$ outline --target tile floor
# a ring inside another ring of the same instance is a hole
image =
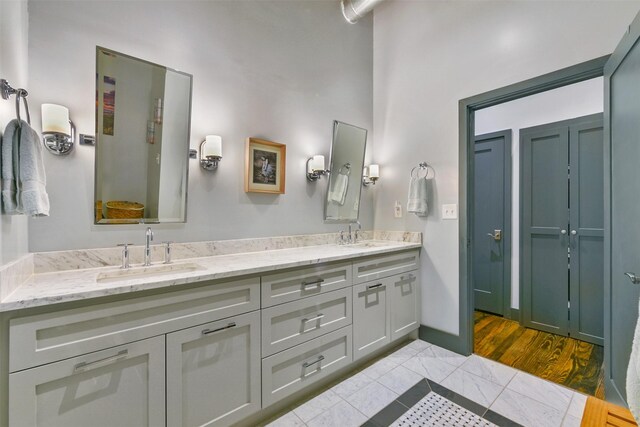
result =
[[[344,380],[291,410],[267,426],[272,427],[303,426],[314,427],[357,427],[365,424],[384,409],[386,413],[395,405],[405,409],[401,400],[395,400],[421,382],[439,385],[493,412],[524,426],[539,427],[579,427],[587,396],[583,394],[476,355],[465,357],[419,339],[407,343],[380,358]]]

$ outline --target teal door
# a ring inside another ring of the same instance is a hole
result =
[[[602,113],[522,130],[522,218],[523,236],[521,261],[523,286],[521,301],[523,320],[526,326],[602,345],[604,324],[603,302],[604,290],[604,177],[603,124]]]
[[[568,185],[569,143],[569,126],[545,125],[520,131],[521,141],[521,265],[522,293],[520,301],[523,322],[526,326],[552,333],[567,335],[569,327],[568,318],[568,285],[569,281],[568,258],[568,219],[569,198]]]
[[[605,309],[605,394],[608,400],[623,403],[626,398],[625,383],[635,325],[638,318],[638,303],[640,295],[640,285],[634,275],[640,275],[640,176],[638,172],[638,164],[640,160],[640,44],[640,14],[630,26],[629,30],[611,57],[605,68],[605,174],[607,178],[605,188]]]
[[[569,295],[570,307],[569,319],[571,337],[603,346],[604,328],[604,142],[603,122],[602,115],[598,114],[573,125],[570,129],[570,265],[570,291]]]
[[[474,184],[474,197],[473,281],[475,308],[499,315],[509,314],[510,303],[509,299],[510,275],[510,228],[511,134],[510,130],[475,137]]]

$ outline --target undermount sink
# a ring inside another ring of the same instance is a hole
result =
[[[389,246],[389,242],[368,241],[364,241],[366,242],[362,242],[354,244],[345,245],[346,247],[363,248],[373,248]]]
[[[144,267],[134,267],[127,269],[121,269],[102,272],[98,274],[96,281],[100,283],[112,281],[116,281],[130,279],[135,279],[153,277],[164,275],[195,271],[204,269],[203,267],[194,263],[177,263],[175,264],[167,264],[155,265]]]

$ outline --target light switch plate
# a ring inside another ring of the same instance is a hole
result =
[[[402,206],[399,201],[395,201],[394,210],[394,214],[395,218],[401,218],[402,216]]]
[[[457,205],[455,204],[446,204],[442,205],[442,219],[446,219],[453,220],[457,219]]]

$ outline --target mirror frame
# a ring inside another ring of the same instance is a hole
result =
[[[92,221],[94,225],[100,226],[109,225],[125,225],[148,224],[178,224],[187,222],[188,208],[188,198],[189,172],[190,166],[189,162],[190,158],[191,136],[191,127],[193,96],[193,76],[192,74],[181,71],[162,65],[113,50],[96,45],[96,64],[95,68],[96,84],[95,88],[97,95],[98,85],[98,55],[103,52],[135,60],[152,66],[159,67],[191,78],[189,87],[190,95],[187,123],[186,150],[185,155],[187,160],[185,177],[186,181],[184,208],[184,217],[182,221],[163,221],[159,218],[152,219],[142,218],[135,221],[100,222],[96,221],[95,206],[98,191],[97,186],[97,172],[99,157],[98,143],[100,144],[97,113],[98,109],[96,106],[96,117],[94,118],[95,128],[95,135],[94,172],[94,181],[93,204],[90,210],[93,217]]]
[[[364,149],[362,155],[362,168],[359,172],[359,178],[358,183],[359,187],[358,206],[358,212],[355,220],[347,219],[327,219],[328,200],[327,200],[330,189],[331,180],[328,179],[324,200],[324,223],[329,224],[351,224],[359,221],[360,207],[362,196],[362,178],[364,169],[367,145],[368,131],[367,129],[350,124],[342,121],[334,120],[333,125],[333,130],[332,134],[333,136],[330,154],[330,168],[333,168],[333,157],[337,131],[340,124],[350,126],[365,131],[365,140]],[[334,173],[331,169],[329,174]]]

